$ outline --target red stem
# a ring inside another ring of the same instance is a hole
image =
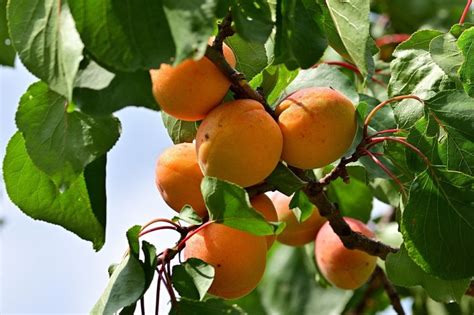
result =
[[[367,116],[364,123],[364,129],[363,134],[365,140],[367,137],[367,132],[368,126],[370,122],[374,116],[381,108],[390,103],[403,100],[406,99],[414,99],[424,104],[422,100],[418,97],[413,95],[404,95],[400,96],[397,96],[387,100],[381,103],[371,110]]]
[[[205,223],[196,229],[189,233],[188,234],[177,246],[177,250],[179,251],[184,247],[187,240],[188,240],[194,235],[202,230],[209,225],[213,223],[215,223],[216,222],[212,220]]]
[[[463,24],[466,18],[468,13],[469,13],[471,5],[472,5],[472,0],[468,0],[461,17],[459,21],[459,24]]]
[[[346,62],[334,61],[327,61],[316,65],[312,67],[315,68],[321,64],[333,65],[342,67],[350,70],[359,75],[361,75],[360,70],[354,65]],[[382,81],[376,78],[372,77],[371,79],[373,82],[378,84],[384,87],[386,87],[386,84]]]
[[[140,232],[139,237],[141,237],[147,234],[155,231],[168,229],[171,230],[177,230],[176,227],[170,226],[161,226],[153,228]]]
[[[410,149],[423,159],[423,160],[428,167],[431,167],[431,163],[430,161],[417,147],[406,141],[406,138],[400,137],[375,137],[377,138],[372,138],[368,144],[367,149],[379,143],[386,141],[392,141],[397,142],[402,144],[406,147]]]
[[[392,178],[397,185],[399,186],[401,191],[405,198],[407,198],[407,194],[403,185],[399,179],[381,162],[380,161],[373,153],[364,148],[362,152],[369,156],[375,164],[381,168],[388,176]]]
[[[408,34],[391,34],[380,37],[376,41],[377,48],[378,47],[380,47],[391,44],[398,44],[410,38],[410,35]]]
[[[372,138],[382,134],[389,133],[395,133],[403,131],[403,129],[388,129],[380,131],[379,131],[370,136],[370,138]]]
[[[157,218],[150,221],[144,225],[142,226],[141,231],[146,230],[144,229],[151,225],[155,223],[160,222],[167,223],[176,227],[176,228],[180,228],[180,226],[176,223],[168,219],[162,218]]]

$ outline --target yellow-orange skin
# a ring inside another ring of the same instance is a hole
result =
[[[286,222],[286,228],[277,236],[277,240],[281,243],[292,246],[301,246],[313,241],[322,225],[326,222],[326,219],[320,215],[318,209],[315,208],[311,216],[305,221],[300,223],[293,212],[289,207],[289,205],[291,198],[279,192],[268,193],[275,207],[277,212],[279,222]]]
[[[220,103],[226,94],[230,86],[230,82],[225,76],[206,56],[199,60],[188,59],[175,66],[166,64],[162,64],[159,69],[150,71],[153,87],[152,91],[155,98],[163,111],[179,119],[187,121],[197,121],[203,119],[207,114],[211,110]],[[226,60],[233,68],[237,62],[232,51],[225,43],[223,46],[223,53]]]
[[[243,187],[247,187],[263,181],[273,170],[280,159],[283,144],[281,132],[277,124],[258,101],[247,99],[241,99],[222,104],[212,110],[199,126],[196,137],[196,147],[199,165],[204,174],[232,182]]]
[[[345,247],[339,238],[333,231],[327,222],[321,229],[316,237],[315,250],[315,255],[319,269],[326,279],[334,285],[342,289],[353,290],[362,286],[369,278],[375,269],[377,258],[359,250],[352,250]],[[363,222],[350,218],[343,218],[348,223],[352,230],[360,233],[370,238],[374,238],[374,234]]]
[[[202,217],[207,216],[207,210],[201,193],[200,186],[203,176],[200,168],[198,164],[195,149],[195,145],[191,143],[182,143],[173,146],[165,150],[160,156],[156,164],[155,179],[156,185],[163,198],[168,205],[177,212],[181,211],[182,207],[187,204],[191,205],[198,215]]]
[[[282,157],[288,164],[299,168],[308,169],[320,168],[333,162],[342,156],[350,147],[356,132],[356,117],[355,108],[349,99],[340,93],[330,88],[308,88],[297,91],[289,96],[277,106],[276,112],[278,116],[278,121],[283,135],[284,143]]]
[[[251,292],[259,283],[264,273],[266,262],[267,245],[265,237],[257,236],[219,224],[213,223],[191,237],[186,243],[184,254],[185,258],[198,258],[212,265],[215,269],[215,276],[212,284],[208,292],[213,295],[227,299],[233,299],[241,297]]]
[[[254,208],[263,215],[266,220],[270,222],[278,222],[278,216],[275,208],[271,200],[268,196],[264,194],[260,194],[251,198],[250,202],[253,207]],[[267,247],[269,248],[272,246],[276,238],[276,235],[266,235]]]

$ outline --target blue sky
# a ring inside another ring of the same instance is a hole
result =
[[[122,123],[122,134],[117,144],[108,155],[107,176],[108,206],[106,243],[101,251],[97,253],[92,249],[92,245],[60,227],[32,219],[24,214],[10,201],[4,190],[3,179],[0,185],[0,217],[5,219],[5,224],[0,230],[0,314],[67,314],[88,313],[106,285],[108,278],[107,269],[110,263],[118,262],[126,248],[125,231],[134,224],[142,224],[156,217],[171,217],[175,214],[162,200],[155,186],[154,179],[154,168],[157,157],[166,148],[172,144],[164,129],[159,112],[131,107],[116,113]],[[16,130],[14,118],[19,98],[26,90],[29,85],[37,80],[17,61],[15,69],[0,67],[0,157],[2,161],[6,145],[10,137]],[[170,232],[159,232],[148,239],[161,249],[172,245],[177,236]],[[154,288],[147,300],[147,308],[154,308]],[[166,308],[165,302],[161,302],[162,311]],[[168,296],[163,296],[162,301],[168,301]]]

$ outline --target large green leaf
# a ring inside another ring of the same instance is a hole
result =
[[[172,306],[169,314],[172,315],[238,315],[247,315],[244,311],[236,305],[230,305],[226,304],[224,300],[220,299],[208,299],[204,301],[197,301],[189,299],[183,298],[176,303]]]
[[[93,314],[114,314],[123,308],[126,310],[134,308],[134,304],[140,299],[151,284],[157,263],[156,256],[156,250],[154,246],[144,241],[142,248],[145,258],[143,263],[139,258],[140,245],[138,239],[141,226],[134,226],[127,231],[127,237],[129,245],[129,252],[119,265],[114,268],[106,288],[99,299],[94,306],[90,313]]]
[[[432,59],[429,50],[430,42],[436,37],[442,34],[440,31],[424,30],[415,33],[406,41],[399,45],[394,53],[395,58],[391,64],[391,76],[388,88],[389,96],[413,94],[423,99],[428,99],[432,97],[439,91],[454,87],[453,83],[449,77],[444,72]],[[396,106],[394,111],[397,119],[401,126],[405,127],[413,125],[419,118],[423,116],[423,105],[414,100],[406,100],[401,102]]]
[[[271,11],[267,0],[254,0],[250,1],[246,0],[232,0],[232,15],[235,25],[237,33],[244,39],[248,41],[260,43],[265,43],[269,36],[273,28],[273,23],[271,15]]]
[[[465,91],[472,97],[474,97],[474,27],[471,28],[463,32],[459,38],[457,43],[462,52],[464,56],[465,60],[461,67],[459,71],[460,76],[464,86]]]
[[[254,76],[261,72],[268,64],[267,53],[264,44],[256,42],[250,42],[246,41],[237,34],[227,38],[226,42],[231,48],[235,55],[236,59],[236,69],[240,72],[244,74],[247,80],[251,80]]]
[[[316,1],[298,0],[285,0],[277,2],[276,15],[276,26],[275,45],[274,49],[275,53],[275,59],[274,64],[284,63],[290,71],[299,67],[304,68],[309,68],[319,61],[327,47],[327,41],[325,37],[322,22],[322,14],[321,9]]]
[[[344,308],[345,304],[353,294],[349,291],[333,288],[324,288],[318,285],[315,279],[316,273],[314,258],[307,254],[304,247],[291,247],[280,245],[274,251],[267,264],[265,275],[258,289],[260,293],[263,304],[266,308],[268,314],[308,315],[319,314],[340,314]]]
[[[471,208],[474,203],[474,195],[472,191],[474,187],[474,177],[457,172],[431,168],[419,174],[411,185],[409,198],[402,215],[401,229],[407,250],[411,258],[426,272],[442,279],[455,280],[474,276],[474,266],[471,262],[474,258],[474,213]]]
[[[161,115],[164,125],[167,130],[168,134],[175,145],[176,144],[186,142],[192,143],[195,138],[199,124],[198,122],[193,122],[180,120],[162,111]]]
[[[7,192],[10,198],[24,213],[33,218],[61,226],[82,238],[93,243],[94,249],[98,250],[103,246],[105,239],[105,225],[106,217],[103,197],[100,197],[105,185],[105,165],[100,166],[94,162],[86,167],[85,174],[76,179],[67,190],[62,191],[50,180],[48,176],[36,167],[28,155],[22,135],[18,132],[13,136],[8,145],[3,165],[3,173]]]
[[[339,70],[335,67],[323,64],[314,69],[303,70],[299,72],[298,76],[294,79],[282,93],[278,102],[279,102],[286,97],[296,91],[304,88],[315,87],[330,87],[340,92],[350,99],[356,105],[359,101],[359,97],[354,82],[352,81]]]
[[[120,122],[114,117],[110,116],[100,117],[93,117],[74,110],[69,110],[70,105],[64,97],[48,89],[47,85],[41,81],[30,86],[26,93],[22,96],[16,116],[17,126],[24,136],[28,153],[35,164],[52,178],[59,187],[70,185],[83,170],[85,166],[108,151],[116,142],[120,134]]]
[[[284,225],[275,225],[267,222],[261,214],[251,206],[247,192],[239,186],[229,182],[206,176],[201,183],[201,188],[204,199],[209,212],[210,220],[214,220],[230,227],[249,232],[256,235],[268,235],[277,233]]]
[[[71,11],[74,17],[78,31],[87,49],[100,63],[115,70],[128,71],[146,70],[152,68],[158,68],[162,62],[169,63],[175,54],[175,47],[166,16],[163,9],[163,0],[137,0],[131,1],[97,0],[91,1],[83,0],[70,1]]]
[[[80,88],[85,88],[95,90],[100,90],[106,88],[112,81],[115,77],[115,74],[103,68],[94,61],[88,58],[84,58],[80,65],[78,72],[75,79],[74,86],[75,89]]]
[[[152,83],[148,71],[139,71],[135,72],[117,72],[109,84],[104,87],[76,87],[74,91],[74,101],[83,112],[93,115],[109,115],[127,106],[138,106],[148,108],[154,110],[159,110],[159,107],[154,98],[152,92]],[[111,74],[102,68],[95,72],[96,76],[107,76]]]
[[[199,259],[195,258],[191,258],[182,263],[173,267],[172,276],[172,281],[173,285],[180,295],[182,297],[197,300],[203,300],[214,279],[215,272],[214,267]]]
[[[8,1],[8,21],[13,44],[25,66],[35,75],[47,83],[52,90],[71,100],[74,80],[80,63],[83,57],[82,52],[84,47],[77,32],[67,2],[58,0],[36,0],[32,1]]]
[[[307,220],[312,215],[315,210],[315,206],[311,202],[306,194],[302,190],[298,190],[300,191],[295,192],[289,203],[289,207],[294,213],[298,221],[299,222],[303,222]]]
[[[388,277],[395,285],[405,287],[422,286],[431,298],[439,302],[448,303],[455,301],[459,303],[465,292],[470,282],[470,278],[458,280],[442,280],[426,273],[414,262],[410,258],[404,246],[403,245],[397,253],[388,255],[386,261],[386,269]]]
[[[213,32],[217,0],[198,0],[186,1],[164,0],[164,9],[176,47],[176,57],[173,63],[177,64],[183,60],[189,58],[199,59],[204,56],[209,38]]]
[[[350,0],[346,1],[332,0],[327,0],[326,2],[334,24],[342,42],[352,60],[359,69],[361,73],[364,77],[370,77],[374,71],[374,62],[372,56],[372,49],[371,44],[369,15],[370,11],[370,0]]]
[[[0,65],[10,66],[14,66],[14,62],[16,53],[12,45],[8,30],[6,15],[7,14],[6,10],[7,0],[0,0]]]
[[[464,57],[459,49],[456,44],[457,40],[451,33],[447,33],[440,35],[436,36],[430,43],[429,49],[431,56],[433,60],[448,76],[452,77],[457,78],[458,74],[458,70],[464,61]]]

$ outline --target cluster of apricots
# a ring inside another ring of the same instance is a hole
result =
[[[176,66],[162,65],[159,69],[151,71],[154,95],[163,111],[181,120],[192,121],[202,120],[194,143],[181,143],[168,148],[159,157],[156,168],[156,184],[165,202],[173,209],[179,212],[185,205],[190,205],[198,215],[205,218],[208,214],[200,189],[200,185],[204,175],[216,177],[246,187],[260,183],[272,172],[281,159],[291,166],[307,169],[320,168],[340,158],[350,146],[356,132],[355,109],[352,103],[340,93],[330,88],[305,88],[290,95],[276,107],[277,122],[273,119],[259,102],[249,99],[239,99],[221,104],[231,84],[228,80],[210,60],[205,57],[199,60],[187,60]],[[289,207],[291,197],[278,192],[253,196],[250,201],[252,206],[271,222],[286,222],[286,227],[281,234],[261,237],[216,223],[212,223],[194,235],[187,241],[184,253],[186,258],[196,257],[214,266],[215,278],[209,290],[210,294],[229,299],[241,297],[254,289],[261,279],[265,269],[267,251],[275,240],[290,246],[300,246],[316,240],[315,252],[321,273],[334,285],[346,289],[354,289],[366,282],[375,267],[376,258],[361,251],[346,249],[332,229],[316,208],[307,220],[299,222]],[[375,235],[361,222],[347,217],[347,222],[353,229],[371,238]],[[225,44],[223,48],[224,57],[231,66],[235,67],[236,59],[231,49]]]

